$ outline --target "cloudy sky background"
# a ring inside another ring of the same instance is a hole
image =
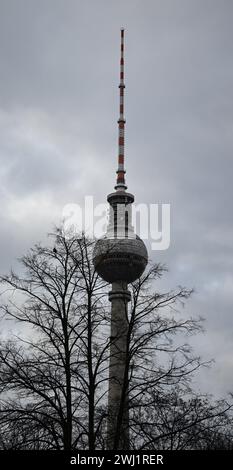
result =
[[[233,390],[233,259],[232,253],[233,145],[233,60],[232,52],[233,36],[233,1],[227,0],[39,0],[0,0],[0,238],[0,270],[7,273],[16,259],[37,241],[45,239],[53,224],[60,220],[63,208],[68,203],[83,203],[85,195],[94,195],[96,203],[104,202],[114,183],[117,155],[119,31],[123,25],[126,29],[126,159],[128,188],[136,195],[137,202],[150,203],[162,202],[171,204],[172,219],[171,246],[167,251],[151,253],[151,257],[168,265],[169,273],[160,284],[161,288],[173,287],[179,284],[196,289],[183,315],[200,314],[206,318],[206,332],[194,341],[195,348],[205,359],[216,358],[214,366],[199,376],[201,390],[219,395]]]

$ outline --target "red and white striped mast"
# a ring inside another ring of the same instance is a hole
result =
[[[124,157],[125,122],[124,113],[124,91],[125,87],[124,80],[124,29],[121,29],[121,44],[120,67],[120,82],[119,86],[120,94],[120,113],[118,121],[118,163],[117,176],[117,180],[115,188],[117,190],[126,190],[127,188],[125,181]]]

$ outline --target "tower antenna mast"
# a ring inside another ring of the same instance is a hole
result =
[[[121,42],[120,65],[120,84],[119,82],[120,98],[119,114],[118,125],[118,163],[117,176],[117,180],[115,188],[117,190],[126,190],[127,188],[125,181],[124,157],[125,130],[124,106],[124,91],[125,87],[124,78],[124,29],[121,29]]]

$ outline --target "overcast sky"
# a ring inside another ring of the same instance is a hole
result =
[[[129,191],[135,194],[137,202],[152,203],[160,202],[171,203],[172,221],[170,247],[167,251],[150,253],[151,258],[168,264],[169,272],[161,286],[175,287],[178,283],[196,290],[183,315],[200,314],[206,318],[206,333],[195,340],[195,348],[206,359],[215,358],[215,365],[200,376],[200,388],[218,395],[233,390],[233,256],[232,252],[233,148],[233,1],[227,0],[0,0],[0,219],[1,223],[0,270],[5,273],[15,264],[15,260],[37,241],[45,239],[45,235],[61,217],[63,207],[68,203],[83,203],[85,195],[94,195],[96,202],[105,202],[106,195],[113,190],[117,160],[118,77],[120,27],[126,27],[126,154],[127,182]]]

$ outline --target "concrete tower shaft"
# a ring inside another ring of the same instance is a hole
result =
[[[130,293],[127,288],[127,283],[120,281],[112,283],[112,291],[109,292],[109,300],[111,303],[111,326],[110,349],[109,380],[108,413],[107,445],[109,450],[116,448],[129,450],[129,418],[128,395],[128,337],[128,303],[131,297]],[[116,445],[116,440],[119,435],[118,445]]]

